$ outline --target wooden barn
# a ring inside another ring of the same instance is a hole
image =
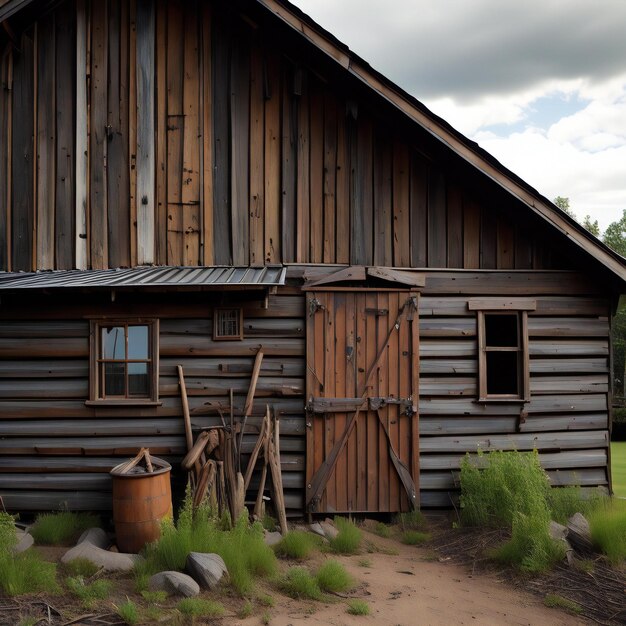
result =
[[[144,446],[176,465],[186,450],[177,366],[182,365],[195,431],[219,423],[214,407],[233,398],[241,413],[257,352],[264,354],[252,413],[243,436],[243,453],[251,453],[267,404],[280,419],[283,480],[287,512],[394,512],[411,506],[446,507],[458,496],[458,468],[463,455],[481,450],[536,450],[554,485],[610,486],[611,318],[626,281],[626,263],[544,197],[382,75],[285,0],[0,0],[0,494],[7,509],[24,511],[61,508],[107,510],[111,505],[109,469]]]

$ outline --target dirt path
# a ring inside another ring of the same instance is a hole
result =
[[[363,583],[354,596],[366,600],[370,606],[371,613],[368,617],[352,616],[346,613],[346,602],[342,599],[333,604],[303,603],[280,598],[278,606],[272,609],[272,625],[281,626],[301,624],[326,624],[335,626],[365,624],[404,626],[421,625],[516,625],[573,626],[591,623],[558,610],[545,607],[540,598],[522,590],[518,590],[492,575],[482,574],[474,576],[465,568],[449,562],[433,561],[432,555],[422,549],[408,546],[367,534],[375,544],[396,548],[401,552],[397,556],[375,553],[357,557],[338,557],[355,579]],[[358,565],[365,558],[369,560],[369,568]],[[259,623],[254,619],[246,624]]]

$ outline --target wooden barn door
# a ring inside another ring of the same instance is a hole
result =
[[[312,291],[307,293],[307,434],[306,499],[307,509],[312,512],[395,512],[419,507],[418,395],[419,365],[418,295],[407,291]]]

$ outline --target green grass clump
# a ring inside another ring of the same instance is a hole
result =
[[[598,490],[588,490],[584,492],[579,486],[572,486],[570,487],[555,487],[550,489],[547,494],[547,503],[550,510],[552,519],[561,524],[566,524],[568,519],[578,512],[586,516],[602,504],[606,497],[603,493]]]
[[[494,451],[487,455],[480,453],[475,457],[466,456],[461,463],[461,517],[463,524],[471,526],[504,527],[511,528],[516,514],[521,513],[527,515],[547,509],[546,499],[550,488],[547,474],[541,468],[537,452],[527,453]]]
[[[370,612],[370,608],[367,602],[362,600],[357,599],[353,599],[348,602],[348,606],[346,612],[352,615],[363,616],[369,615]]]
[[[225,608],[221,603],[214,601],[198,598],[186,598],[177,603],[177,609],[184,615],[191,617],[219,617],[225,614]]]
[[[0,552],[0,589],[10,596],[22,595],[27,593],[46,592],[55,593],[60,589],[56,579],[56,565],[42,560],[35,552],[28,550],[20,554],[14,555],[10,552]]]
[[[238,616],[240,619],[244,619],[248,617],[253,614],[254,610],[254,605],[250,600],[246,600],[245,602],[239,611]]]
[[[329,592],[341,592],[350,589],[353,585],[353,580],[344,567],[338,562],[334,560],[327,560],[318,570],[316,574],[316,579],[321,590]]]
[[[301,560],[306,559],[314,549],[316,544],[312,535],[306,532],[297,530],[287,532],[278,544],[274,547],[275,553],[279,556]]]
[[[415,530],[407,530],[402,533],[400,540],[403,544],[410,545],[418,545],[424,543],[430,539],[430,535],[426,533]]]
[[[127,598],[126,602],[116,607],[118,615],[128,624],[132,626],[139,621],[139,613],[137,605],[133,602]]]
[[[230,584],[242,595],[250,592],[254,585],[254,576],[271,577],[276,571],[277,563],[274,551],[264,543],[263,529],[260,523],[249,524],[246,516],[242,516],[231,529],[225,529],[225,524],[211,516],[210,510],[201,507],[193,516],[188,499],[180,514],[177,525],[166,521],[163,525],[160,539],[145,549],[146,560],[134,569],[137,590],[145,589],[149,575],[165,570],[184,570],[187,555],[191,552],[216,553],[222,557],[228,569]]]
[[[15,555],[13,551],[18,542],[15,530],[15,521],[12,516],[4,512],[0,512],[0,589],[9,596],[13,596],[44,591],[55,593],[59,588],[56,578],[56,565],[42,560],[37,553],[30,550]]]
[[[151,604],[157,604],[162,603],[166,601],[168,597],[168,593],[165,591],[151,591],[145,590],[140,592],[144,599]]]
[[[84,531],[90,528],[100,526],[100,520],[97,516],[90,513],[79,513],[64,511],[63,512],[44,514],[38,516],[30,532],[37,544],[48,545],[70,545],[76,542],[76,541]]]
[[[84,578],[89,578],[99,571],[99,567],[87,559],[83,558],[77,558],[63,565],[63,571],[67,576],[74,577],[80,576]]]
[[[565,557],[565,545],[552,539],[549,533],[549,515],[526,515],[519,512],[513,522],[511,539],[495,551],[494,555],[497,560],[515,567],[523,571],[531,573],[540,573],[548,570]]]
[[[292,567],[283,576],[279,584],[281,589],[288,595],[293,598],[297,599],[301,598],[317,600],[322,599],[322,593],[317,580],[305,567]]]
[[[271,595],[267,594],[262,594],[257,597],[257,601],[262,605],[268,607],[274,607],[275,605],[275,600]]]
[[[366,557],[365,557],[358,559],[358,563],[359,567],[368,568],[372,567],[372,563],[373,564],[371,559]]]
[[[597,548],[608,557],[613,564],[619,564],[626,560],[626,500],[611,499],[595,509],[589,516],[589,521],[592,541]]]
[[[98,600],[103,600],[109,597],[113,587],[113,582],[103,579],[97,580],[87,585],[81,576],[76,577],[68,577],[65,582],[68,589],[71,593],[80,599],[84,606],[89,608],[94,606]]]
[[[391,529],[385,523],[381,522],[377,522],[373,529],[374,534],[384,538],[389,538],[391,535]]]
[[[359,549],[362,538],[362,534],[359,528],[351,521],[340,517],[335,517],[334,522],[339,532],[335,538],[330,539],[330,546],[332,551],[341,554],[355,554]]]
[[[578,615],[582,613],[582,608],[575,602],[556,594],[547,594],[544,599],[545,606],[552,608],[558,608],[563,609],[573,614]]]
[[[396,518],[396,523],[401,527],[403,531],[412,530],[424,530],[427,525],[424,515],[419,510],[414,510],[400,513]]]
[[[611,457],[612,479],[612,484],[615,495],[619,497],[626,497],[626,441],[613,441],[611,444]]]
[[[565,556],[564,545],[552,539],[549,533],[551,514],[549,503],[550,489],[548,477],[541,467],[537,453],[499,452],[484,455],[479,453],[474,459],[468,456],[461,462],[461,519],[465,524],[492,527],[502,527],[511,529],[511,539],[492,554],[496,559],[527,572],[541,572],[550,568]],[[559,505],[564,511],[567,507],[566,503],[572,498],[568,495],[559,499]]]

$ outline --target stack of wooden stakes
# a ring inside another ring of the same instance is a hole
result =
[[[178,371],[188,452],[182,462],[182,467],[188,472],[193,494],[193,505],[195,509],[206,499],[220,514],[227,509],[233,521],[246,511],[245,498],[257,461],[262,458],[261,476],[258,493],[254,504],[253,515],[255,519],[262,519],[264,512],[264,493],[269,469],[272,500],[282,533],[287,533],[287,526],[280,459],[279,432],[279,420],[267,404],[259,434],[244,474],[241,467],[241,452],[246,423],[252,412],[254,396],[263,358],[263,353],[260,349],[256,355],[250,384],[243,412],[235,411],[232,388],[229,395],[229,407],[210,407],[206,410],[216,410],[222,421],[221,425],[202,431],[194,442],[183,370],[182,366],[178,365]]]

